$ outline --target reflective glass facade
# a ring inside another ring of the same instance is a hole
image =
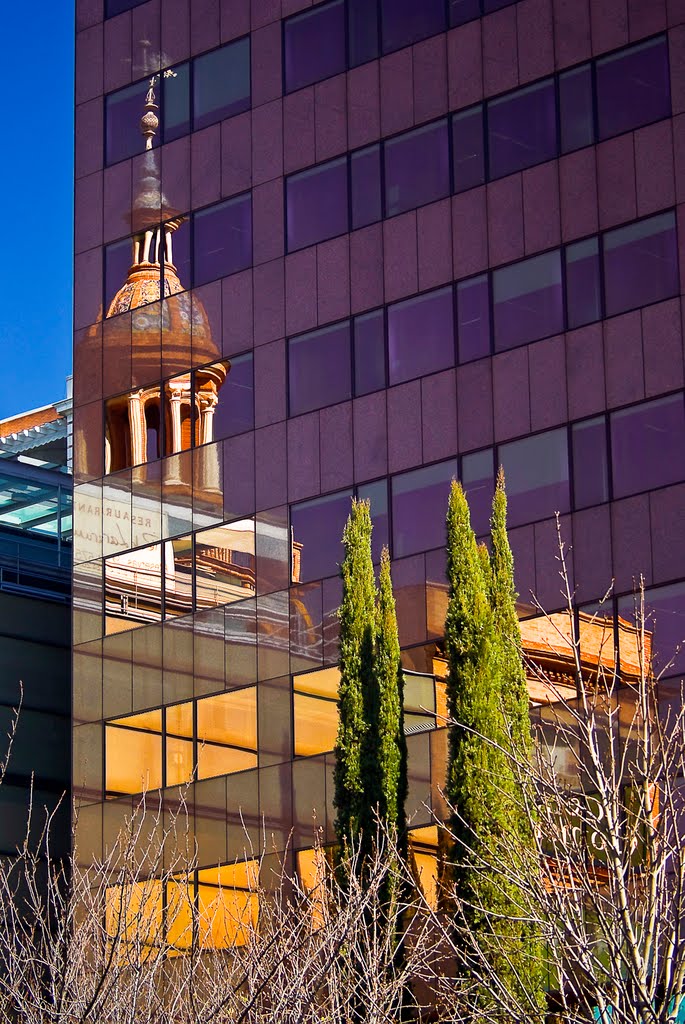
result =
[[[646,0],[517,0],[387,0],[143,2],[77,0],[76,142],[74,604],[74,783],[82,850],[97,852],[138,792],[187,783],[203,871],[242,857],[245,831],[291,853],[306,866],[315,822],[331,840],[340,538],[352,494],[371,499],[375,558],[389,542],[407,684],[411,816],[418,856],[431,859],[430,806],[438,808],[447,742],[438,724],[445,679],[439,651],[445,612],[444,509],[451,476],[463,479],[478,534],[485,534],[497,464],[507,473],[511,529],[522,615],[533,615],[532,591],[551,612],[561,608],[554,515],[560,511],[580,616],[589,615],[614,578],[617,597],[601,610],[630,663],[633,578],[643,574],[654,619],[655,664],[685,631],[685,406],[681,308],[685,15],[675,5]],[[529,618],[523,635],[532,646],[540,620]]]

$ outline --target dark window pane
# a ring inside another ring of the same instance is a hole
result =
[[[560,252],[553,251],[493,272],[493,290],[495,349],[501,351],[556,333],[563,330],[563,313]]]
[[[490,354],[490,313],[488,276],[484,274],[477,277],[458,283],[457,290],[458,341],[459,362],[464,363]]]
[[[454,191],[458,192],[466,190],[483,183],[485,178],[483,111],[482,104],[454,115],[452,119],[453,158],[454,174]]]
[[[357,490],[357,497],[361,500],[369,500],[373,528],[372,537],[372,557],[375,564],[380,561],[382,548],[389,545],[388,494],[388,485],[386,479],[378,481],[359,486]]]
[[[147,1],[145,0],[107,0],[106,5],[106,17],[108,18],[132,9]]]
[[[354,153],[351,157],[351,198],[352,228],[356,229],[375,222],[382,219],[381,179],[380,146],[377,144]]]
[[[613,488],[615,498],[656,488],[685,479],[685,412],[681,393],[610,414]]]
[[[216,205],[196,213],[194,217],[194,282],[196,286],[221,277],[229,275],[245,268],[252,262],[251,196],[244,195]]]
[[[483,0],[483,10],[484,14],[488,14],[512,5],[517,0]]]
[[[171,264],[175,270],[183,289],[189,289],[192,283],[191,268],[192,263],[191,252],[191,224],[189,216],[171,233]]]
[[[205,378],[214,383],[216,388],[216,401],[212,417],[212,435],[200,438],[200,442],[222,439],[252,429],[254,424],[253,401],[253,358],[250,352],[207,368],[196,371],[196,391],[199,390],[198,384]]]
[[[655,674],[682,675],[685,671],[685,584],[681,582],[665,586],[645,590],[644,601],[645,655],[651,655],[652,665],[647,662],[647,673],[652,668]],[[635,650],[637,639],[632,630],[627,630],[621,620],[636,623],[636,603],[640,598],[636,595],[629,595],[618,599],[619,629],[619,643],[621,647],[621,664],[625,661],[634,666],[637,660]],[[681,708],[678,701],[678,713]]]
[[[452,286],[445,288],[398,303],[388,307],[388,340],[390,384],[395,384],[444,369],[454,364],[453,299]]]
[[[204,127],[248,109],[250,104],[250,49],[249,38],[247,37],[195,59],[193,66],[193,113],[195,130]]]
[[[387,53],[442,31],[446,28],[444,0],[423,0],[419,3],[414,0],[381,0],[383,53]]]
[[[398,558],[418,552],[444,546],[446,537],[445,522],[450,484],[452,479],[458,476],[458,461],[454,459],[392,477],[392,503],[393,557]]]
[[[292,251],[346,232],[348,228],[347,159],[343,157],[292,176],[287,181],[287,228],[288,250]]]
[[[342,534],[351,506],[351,492],[345,491],[297,504],[291,507],[291,524],[293,544],[300,548],[300,582],[307,582],[331,576],[337,575],[343,555]]]
[[[285,92],[291,92],[345,70],[345,16],[343,0],[334,0],[334,2],[318,6],[286,21],[284,25],[285,71]]]
[[[567,512],[570,506],[567,428],[560,428],[499,446],[498,458],[504,469],[508,501],[508,517],[510,528],[552,516],[557,512]]]
[[[349,67],[355,67],[377,57],[379,53],[379,35],[378,4],[377,0],[348,0],[347,4],[348,14],[348,31]]]
[[[553,79],[548,79],[504,97],[489,101],[488,107],[489,166],[491,178],[497,178],[553,158],[557,152],[555,89]]]
[[[480,4],[479,0],[450,0],[449,7],[449,17],[450,27],[454,27],[463,24],[480,16]]]
[[[601,316],[601,292],[599,250],[599,240],[595,237],[568,246],[565,253],[566,268],[567,319],[569,328],[575,328],[599,320]]]
[[[110,164],[145,151],[145,139],[140,130],[140,123],[145,111],[145,101],[150,81],[146,80],[105,96],[105,133],[106,163]],[[160,142],[159,133],[152,138],[155,145]]]
[[[679,289],[677,244],[674,213],[665,213],[606,233],[603,238],[606,316],[610,316],[675,295]]]
[[[370,393],[385,387],[386,377],[385,342],[385,324],[384,311],[381,309],[356,317],[354,321],[355,396],[359,396]]]
[[[125,283],[132,260],[132,240],[128,238],[111,244],[105,247],[105,307],[106,315],[109,315],[110,306],[116,294]]]
[[[574,489],[574,504],[577,509],[588,507],[609,500],[606,425],[604,415],[572,425],[572,442]]]
[[[488,533],[495,482],[494,477],[493,450],[489,449],[469,454],[462,457],[462,464],[461,481],[468,500],[470,510],[471,526],[478,537]]]
[[[165,143],[180,137],[190,132],[190,81],[189,64],[185,63],[163,73],[163,133]]]
[[[342,401],[351,397],[351,362],[349,321],[290,339],[288,348],[289,358],[289,415],[296,415]]]
[[[385,143],[385,160],[386,216],[391,216],[444,197],[449,193],[449,163],[447,122],[443,120],[402,135]]]
[[[567,153],[591,144],[594,140],[594,129],[592,79],[592,69],[589,63],[560,75],[559,82],[561,148],[562,153]]]
[[[668,56],[666,38],[660,37],[596,61],[598,125],[600,139],[604,139],[670,115],[670,93]]]

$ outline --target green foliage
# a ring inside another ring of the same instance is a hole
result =
[[[383,548],[378,591],[375,581],[371,552],[371,522],[368,502],[353,502],[343,537],[345,555],[342,566],[343,595],[340,613],[339,663],[341,675],[339,693],[339,724],[336,744],[335,797],[337,838],[343,847],[352,840],[361,843],[362,853],[370,851],[376,835],[378,818],[402,843],[406,842],[404,808],[407,789],[406,745],[403,722],[403,679],[400,662],[400,651],[388,549]]]
[[[529,755],[531,745],[526,677],[523,665],[514,586],[513,561],[506,530],[506,499],[503,476],[500,472],[493,501],[492,554],[477,545],[471,525],[467,499],[460,484],[452,482],[447,515],[447,567],[449,598],[445,627],[445,644],[448,663],[447,698],[451,722],[446,794],[453,811],[451,828],[454,839],[448,851],[448,875],[459,919],[466,926],[467,944],[475,941],[496,971],[502,984],[526,1001],[531,1013],[543,1006],[541,946],[527,923],[523,896],[503,869],[516,849],[524,862],[532,842],[522,804],[524,796],[515,767],[516,757]],[[485,986],[480,995],[482,1003],[490,999]]]

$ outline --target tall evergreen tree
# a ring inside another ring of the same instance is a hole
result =
[[[360,830],[367,817],[365,785],[362,767],[362,747],[367,726],[365,708],[374,678],[375,616],[376,590],[371,551],[371,533],[372,529],[369,502],[354,501],[343,533],[344,555],[341,569],[343,587],[342,600],[339,613],[340,621],[339,656],[340,678],[338,698],[339,720],[335,749],[334,802],[336,810],[336,834],[342,849],[356,841]]]

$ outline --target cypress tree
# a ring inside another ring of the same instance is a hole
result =
[[[334,804],[337,813],[335,825],[337,838],[343,850],[357,841],[360,830],[367,819],[365,784],[362,766],[362,749],[367,728],[365,707],[374,678],[374,646],[376,589],[371,552],[371,523],[369,501],[354,501],[343,533],[344,555],[341,569],[343,586],[342,600],[339,612],[340,622],[339,655],[340,678],[338,698],[339,720],[335,749]]]

